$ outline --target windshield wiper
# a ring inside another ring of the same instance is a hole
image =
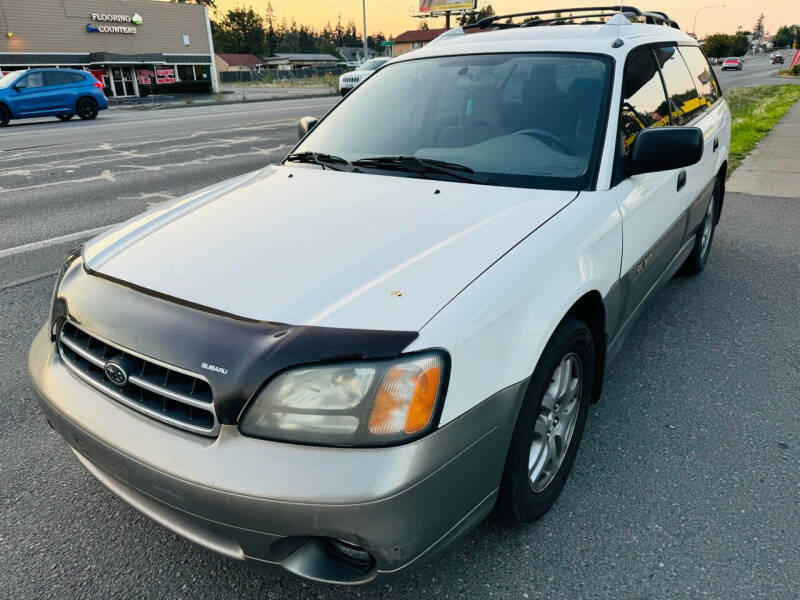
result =
[[[492,180],[488,177],[476,174],[474,170],[466,166],[449,162],[431,159],[420,158],[412,155],[406,156],[384,156],[364,158],[351,162],[352,166],[356,168],[360,167],[365,168],[393,170],[412,173],[417,173],[423,176],[433,174],[446,175],[461,181],[478,184],[487,184]]]
[[[346,159],[333,155],[309,151],[302,152],[290,154],[285,160],[288,162],[294,162],[316,164],[324,168],[329,168],[333,170],[343,170],[335,166],[340,165],[350,168],[350,163]]]

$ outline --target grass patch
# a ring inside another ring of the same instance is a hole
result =
[[[732,89],[725,93],[725,97],[730,106],[732,114],[732,134],[728,173],[736,169],[756,145],[800,98],[800,85],[779,85],[771,86]]]

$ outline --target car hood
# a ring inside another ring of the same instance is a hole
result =
[[[502,255],[576,197],[576,192],[528,190],[390,176],[348,173],[301,167],[268,167],[260,171],[219,184],[153,210],[112,229],[84,245],[84,259],[89,270],[167,296],[245,318],[289,324],[388,330],[417,330]]]

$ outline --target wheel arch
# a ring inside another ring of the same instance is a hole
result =
[[[720,219],[724,201],[726,180],[727,176],[728,164],[727,158],[721,165],[717,174],[720,186],[720,195],[715,220],[715,224],[718,224]]]
[[[11,117],[13,117],[13,112],[11,108],[5,101],[1,100],[0,101],[0,107],[5,108],[8,112]]]
[[[592,384],[592,402],[596,403],[601,395],[605,369],[606,351],[606,308],[602,296],[599,291],[593,290],[584,294],[570,307],[564,318],[572,316],[580,320],[589,328],[593,338],[596,362],[594,380]]]

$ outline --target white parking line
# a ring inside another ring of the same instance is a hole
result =
[[[32,251],[50,247],[84,238],[92,237],[117,224],[94,228],[87,230],[30,243],[2,250],[0,250],[0,259],[2,259]]]

